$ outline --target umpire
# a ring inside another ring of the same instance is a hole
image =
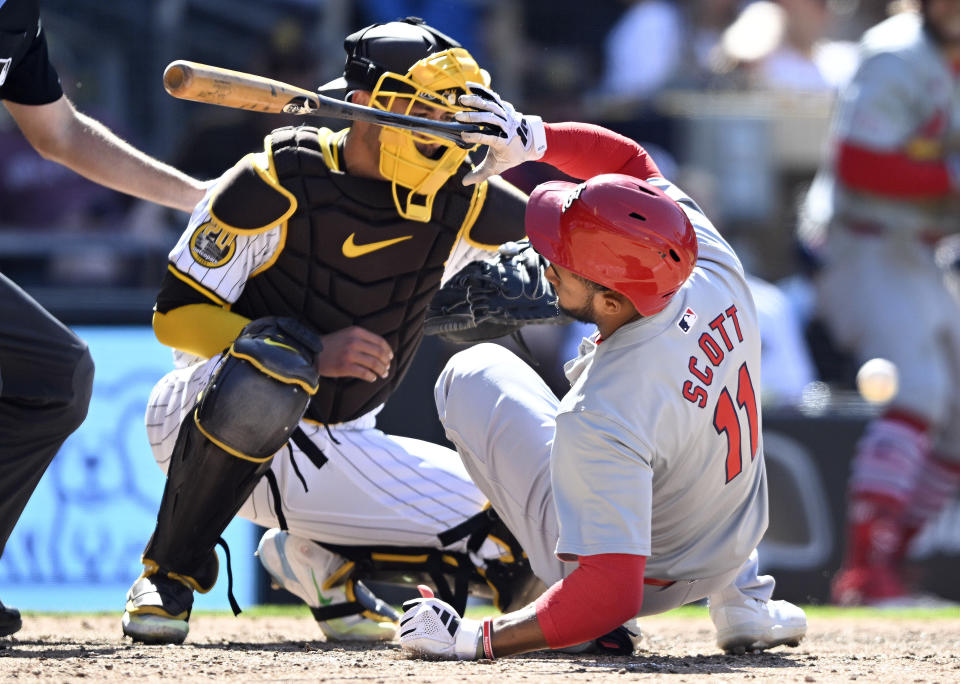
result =
[[[5,276],[0,273],[0,553],[29,498],[61,444],[84,420],[91,395],[94,367],[86,344]],[[0,99],[32,146],[45,158],[52,159],[105,186],[188,212],[203,194],[204,184],[138,151],[96,121],[78,112],[62,91],[56,69],[50,64],[37,0],[0,0]],[[22,627],[19,612],[0,603],[0,636],[12,634]]]

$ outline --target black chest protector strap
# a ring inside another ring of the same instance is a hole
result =
[[[495,606],[503,612],[520,608],[546,588],[533,574],[528,561],[519,544],[503,523],[496,511],[488,507],[455,527],[438,535],[444,546],[468,537],[467,553],[429,547],[363,546],[346,546],[317,542],[322,546],[356,563],[355,577],[371,580],[409,584],[411,574],[429,579],[436,588],[438,597],[447,602],[463,615],[469,593],[491,596]],[[478,567],[470,555],[477,551],[488,537],[509,550],[508,554],[496,560],[487,560],[484,567]]]
[[[462,615],[465,609],[471,581],[484,582],[468,554],[443,550],[430,547],[402,546],[348,546],[316,542],[321,546],[355,563],[354,577],[390,583],[409,584],[411,575],[421,581],[428,581],[436,587],[438,597],[451,605]],[[454,582],[452,588],[448,578]]]

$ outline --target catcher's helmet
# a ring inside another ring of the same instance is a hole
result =
[[[581,276],[626,296],[642,316],[649,316],[662,310],[692,272],[697,256],[697,239],[691,223],[679,205],[661,190],[642,180],[622,174],[603,174],[580,184],[558,181],[541,184],[532,193],[526,209],[526,229],[533,246],[547,259]]]
[[[371,90],[370,106],[389,111],[397,101],[405,103],[401,113],[409,114],[416,102],[451,112],[464,110],[457,103],[457,95],[468,92],[467,81],[489,86],[490,76],[458,42],[415,18],[409,17],[403,20],[372,25],[351,34],[343,43],[348,55],[342,77],[320,88],[320,92],[339,91],[345,94],[355,90]],[[380,135],[381,146],[379,168],[382,175],[391,181],[395,204],[400,214],[410,220],[427,221],[431,218],[434,196],[466,159],[469,150],[461,149],[453,143],[431,135],[385,126]],[[443,154],[424,156],[416,147],[417,142],[441,146]]]

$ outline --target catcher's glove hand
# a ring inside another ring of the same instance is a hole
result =
[[[425,321],[425,335],[437,335],[450,342],[469,343],[497,338],[516,332],[525,325],[536,323],[564,324],[572,320],[557,309],[557,298],[552,286],[545,276],[547,261],[535,251],[527,240],[504,243],[495,258],[468,263],[437,292],[427,309]]]

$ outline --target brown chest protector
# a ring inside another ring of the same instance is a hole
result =
[[[288,220],[285,237],[277,257],[270,267],[250,279],[233,310],[254,320],[267,315],[294,317],[315,327],[322,335],[357,324],[384,337],[395,353],[389,377],[372,382],[349,378],[322,378],[305,417],[318,422],[332,424],[355,419],[384,402],[404,376],[422,339],[425,310],[439,286],[444,266],[470,207],[472,191],[459,182],[465,169],[453,176],[436,197],[431,221],[424,223],[404,220],[397,214],[388,182],[356,177],[330,170],[324,160],[318,128],[302,127],[275,130],[271,137],[271,150],[278,181],[297,198],[298,208]]]

